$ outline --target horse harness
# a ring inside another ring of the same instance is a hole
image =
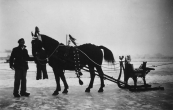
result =
[[[47,56],[49,57],[43,60],[47,60],[51,57],[54,57],[59,60],[65,64],[65,67],[67,65],[66,62],[67,60],[73,62],[75,66],[75,71],[78,78],[82,75],[81,68],[81,66],[79,56],[79,52],[77,46],[72,47],[63,45],[64,44],[59,44],[55,50],[54,50],[50,56]],[[58,55],[59,51],[58,48],[62,46],[64,46],[65,47],[64,54],[62,54]],[[74,58],[73,56],[74,60],[75,61],[70,60],[69,53],[70,55],[70,51],[73,51]],[[37,57],[37,59],[40,61],[44,61],[42,60]]]
[[[77,46],[72,47],[68,46],[65,46],[65,51],[64,56],[65,60],[70,60],[69,55],[71,50],[72,52],[73,50],[73,55],[74,55],[73,59],[74,59],[75,70],[77,77],[80,77],[82,74],[81,69],[81,65],[79,57],[79,52]],[[71,62],[72,62],[72,61],[71,60]]]
[[[74,47],[73,54],[74,52],[74,59],[75,67],[75,71],[77,75],[77,77],[80,77],[82,75],[80,66],[81,66],[79,58],[79,52],[77,47]]]

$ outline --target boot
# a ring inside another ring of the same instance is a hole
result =
[[[19,98],[21,96],[17,93],[13,93],[14,97]]]
[[[25,93],[20,93],[21,96],[24,96],[28,97],[30,94],[31,93],[23,92]]]

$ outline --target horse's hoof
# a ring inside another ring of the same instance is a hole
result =
[[[103,92],[104,91],[103,88],[101,88],[97,91],[99,92]]]
[[[59,92],[55,91],[54,92],[52,95],[55,96],[59,94]]]
[[[84,91],[89,93],[90,91],[90,89],[89,88],[85,88],[87,89]]]
[[[68,90],[66,89],[61,93],[67,94],[68,92]]]

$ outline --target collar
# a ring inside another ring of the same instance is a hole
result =
[[[26,48],[25,44],[24,46],[20,47],[22,46],[17,46],[22,49],[22,50]]]

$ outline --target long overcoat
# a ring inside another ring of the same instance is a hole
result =
[[[14,69],[21,69],[19,70],[23,69],[27,69],[25,70],[29,69],[28,65],[28,61],[34,61],[34,57],[30,57],[28,54],[27,48],[26,50],[25,48],[23,49],[19,46],[14,48],[13,48],[10,58],[10,67],[14,67]]]

